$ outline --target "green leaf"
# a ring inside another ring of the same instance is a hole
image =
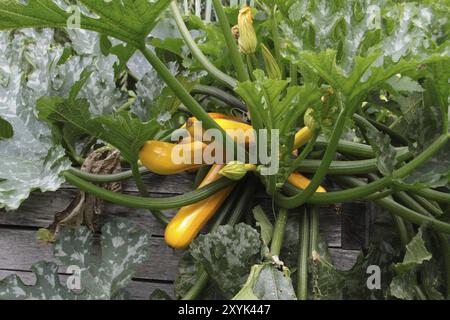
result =
[[[385,176],[390,176],[395,168],[397,164],[396,156],[396,152],[395,148],[391,144],[391,140],[389,136],[381,132],[369,129],[367,132],[367,136],[374,152],[377,158],[377,166],[381,173]]]
[[[60,282],[56,263],[40,262],[31,267],[37,278],[35,285],[26,285],[15,275],[10,276],[0,282],[0,299],[18,299],[57,300],[113,299],[122,298],[123,290],[131,280],[136,268],[148,258],[149,235],[143,231],[136,228],[134,224],[123,220],[117,220],[107,224],[102,228],[101,245],[101,256],[99,262],[93,242],[93,234],[85,226],[78,229],[63,229],[54,247],[54,254],[65,266],[77,266],[80,270],[81,293],[70,290]]]
[[[426,187],[440,187],[447,186],[450,182],[450,142],[447,142],[445,146],[440,150],[432,157],[426,161],[421,165],[413,172],[409,176],[402,181],[405,183],[411,185],[416,185],[421,188]]]
[[[356,104],[361,103],[367,94],[395,75],[414,70],[424,64],[448,60],[448,43],[436,43],[433,34],[446,32],[437,21],[446,16],[444,13],[430,6],[413,3],[397,3],[388,0],[384,1],[357,0],[333,2],[331,5],[327,0],[312,1],[290,1],[290,7],[285,11],[287,15],[283,30],[287,56],[292,62],[315,72],[330,85],[343,94],[346,99],[345,103]]]
[[[395,76],[385,81],[390,87],[392,92],[423,92],[424,90],[420,84],[409,77],[407,76],[400,77],[396,76]]]
[[[135,0],[113,1],[108,2],[96,0],[80,0],[80,3],[90,12],[88,12],[77,6],[69,6],[64,3],[60,6],[51,0],[43,0],[39,1],[29,1],[25,3],[14,1],[2,1],[0,4],[0,30],[24,28],[37,28],[50,27],[65,28],[70,23],[76,23],[78,15],[81,28],[94,31],[111,36],[134,45],[138,47],[143,45],[146,37],[157,23],[157,19],[160,14],[169,4],[171,0]],[[92,17],[93,13],[98,17]]]
[[[268,246],[269,245],[272,238],[273,232],[273,226],[261,207],[262,206],[257,206],[253,208],[253,215],[256,221],[256,226],[260,228],[261,232],[261,236],[264,244]]]
[[[56,191],[65,180],[59,174],[70,167],[70,162],[65,158],[64,150],[59,146],[53,146],[51,142],[51,131],[37,119],[35,109],[36,99],[58,88],[65,94],[63,86],[56,86],[57,79],[63,82],[74,75],[67,72],[67,77],[60,73],[59,67],[51,63],[58,60],[63,50],[60,46],[52,44],[54,33],[50,30],[25,30],[18,31],[13,34],[1,32],[0,38],[0,117],[11,125],[14,135],[8,139],[0,139],[0,207],[9,210],[16,210],[33,190],[50,191]]]
[[[241,223],[233,227],[227,225],[219,227],[218,230],[207,235],[201,235],[190,245],[190,252],[197,262],[202,264],[208,274],[216,285],[227,299],[233,297],[240,289],[246,281],[251,267],[260,261],[261,249],[261,243],[260,236],[256,230],[245,224]]]
[[[0,117],[0,139],[8,139],[14,136],[14,131],[12,125],[6,120]]]
[[[234,296],[233,300],[296,300],[296,296],[293,288],[291,279],[286,273],[279,270],[272,264],[263,264],[259,265],[254,265],[252,268],[246,283],[236,296]]]
[[[391,295],[399,299],[405,299],[410,300],[415,299],[418,295],[416,290],[417,284],[417,277],[415,272],[419,266],[425,262],[431,260],[432,255],[425,246],[425,242],[423,238],[424,227],[421,227],[416,235],[406,247],[406,251],[403,262],[395,264],[394,267],[396,274],[390,285],[390,291]]]
[[[252,120],[252,125],[255,130],[267,129],[270,134],[273,129],[279,130],[279,139],[278,150],[271,150],[271,134],[268,135],[268,144],[269,150],[268,154],[272,156],[279,154],[280,161],[278,174],[267,177],[262,174],[262,178],[266,185],[269,194],[275,191],[275,187],[283,185],[291,171],[290,172],[291,157],[297,124],[308,107],[315,105],[320,99],[320,91],[314,85],[308,84],[301,86],[292,86],[288,88],[289,81],[285,80],[276,80],[267,78],[262,70],[257,70],[254,72],[255,82],[248,81],[239,83],[235,91],[239,94],[246,103],[249,109]]]
[[[58,97],[43,97],[37,101],[37,108],[40,118],[51,123],[62,124],[89,135],[103,140],[114,146],[121,151],[122,156],[130,163],[136,163],[138,159],[138,154],[140,149],[146,141],[152,138],[160,128],[155,119],[145,123],[138,119],[133,117],[127,112],[122,112],[112,115],[108,115],[93,117],[89,111],[89,106],[86,100],[80,99],[74,101],[62,99]]]
[[[111,144],[121,151],[121,155],[130,163],[136,163],[138,159],[138,155],[140,150],[146,141],[152,139],[158,131],[160,126],[154,118],[148,122],[144,123],[139,118],[134,118],[127,112],[122,112],[111,116],[102,116],[95,119],[95,122],[101,126],[101,130],[98,135],[99,138]]]
[[[181,257],[178,262],[178,272],[177,276],[175,280],[174,287],[175,294],[177,299],[181,299],[191,288],[195,283],[200,273],[197,262],[196,261],[189,252],[185,252]]]

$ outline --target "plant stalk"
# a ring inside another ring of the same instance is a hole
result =
[[[285,229],[288,215],[288,211],[285,209],[281,208],[278,213],[273,232],[270,251],[272,255],[277,256],[281,255],[280,254],[281,249],[284,237]]]

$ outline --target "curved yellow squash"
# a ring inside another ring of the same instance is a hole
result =
[[[171,175],[200,167],[203,164],[194,164],[194,160],[187,163],[174,163],[172,156],[175,147],[181,144],[175,144],[153,140],[150,140],[145,143],[139,154],[139,158],[142,164],[150,171],[161,175]],[[186,143],[179,153],[181,158],[184,156],[184,152],[189,152],[189,159],[194,159],[196,153],[203,155],[203,149],[207,146],[199,141],[191,141],[193,142]]]
[[[232,190],[234,186],[230,186],[203,200],[197,203],[181,208],[174,218],[171,221],[166,228],[165,233],[165,240],[168,245],[176,249],[182,249],[187,247],[194,239],[205,225],[220,207]],[[208,174],[202,182],[199,187],[200,188],[220,178],[221,176],[219,172],[223,165],[213,165]]]

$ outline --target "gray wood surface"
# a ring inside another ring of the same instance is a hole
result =
[[[32,264],[41,260],[54,261],[52,254],[52,246],[41,244],[36,241],[36,230],[47,226],[52,222],[54,214],[64,209],[78,191],[71,186],[67,185],[55,192],[47,193],[34,192],[29,199],[24,202],[20,209],[14,212],[0,212],[0,279],[12,273],[17,273],[27,283],[33,283],[34,277],[30,270]],[[171,249],[165,245],[163,237],[164,230],[160,224],[145,210],[129,208],[107,203],[103,213],[99,220],[100,225],[115,217],[126,217],[151,234],[151,252],[149,261],[138,270],[132,283],[129,288],[132,299],[147,299],[153,290],[158,288],[164,290],[173,296],[173,282],[176,278],[178,260],[182,253]],[[328,242],[333,260],[338,267],[345,269],[350,268],[355,261],[361,247],[365,245],[367,240],[367,209],[365,203],[348,203],[339,208],[332,206],[324,206],[320,208],[320,230],[323,237]],[[180,175],[165,177],[150,175],[144,178],[153,197],[181,194],[192,189],[193,176],[189,173]],[[261,204],[269,216],[272,209],[271,201],[261,191],[256,194],[256,203]],[[135,184],[126,181],[123,185],[124,193],[137,194]],[[170,215],[175,214],[176,210],[166,211]],[[62,266],[60,273],[66,272]]]

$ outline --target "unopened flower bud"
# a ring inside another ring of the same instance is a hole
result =
[[[281,79],[281,71],[279,66],[275,59],[268,48],[263,44],[261,45],[262,49],[263,57],[265,64],[267,74],[270,79],[279,80]]]
[[[239,36],[239,40],[238,40],[240,51],[245,54],[251,54],[255,53],[257,45],[257,39],[255,31],[253,27],[253,16],[251,7],[245,6],[240,10],[238,18]]]
[[[314,109],[310,108],[305,112],[304,118],[304,122],[306,126],[307,127],[311,130],[315,130],[319,128],[319,127],[313,115],[314,113]]]
[[[248,171],[253,171],[257,168],[253,165],[249,164],[245,164],[239,161],[231,161],[219,171],[219,174],[228,178],[232,180],[237,180],[236,181],[241,179],[245,176]]]

